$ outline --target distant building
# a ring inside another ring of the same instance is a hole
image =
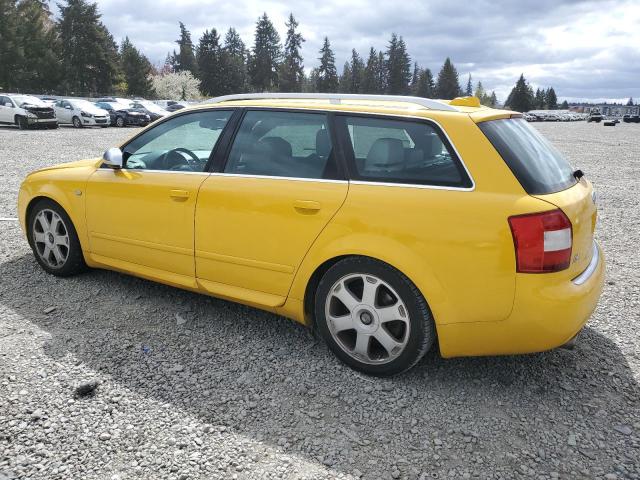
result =
[[[604,103],[600,104],[591,104],[573,105],[569,107],[570,111],[582,113],[590,113],[593,111],[598,111],[604,115],[620,117],[624,115],[640,115],[640,105],[635,105],[631,106],[616,104],[609,104]]]

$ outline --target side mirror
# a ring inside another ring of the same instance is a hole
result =
[[[4,105],[5,106],[9,108],[13,108],[13,104],[10,102],[5,102]]]
[[[105,164],[111,168],[116,169],[121,169],[123,165],[123,157],[122,152],[118,147],[114,147],[109,149],[104,153],[103,158]]]
[[[63,108],[71,110],[72,109],[71,105],[67,105]]]

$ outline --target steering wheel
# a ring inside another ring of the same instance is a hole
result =
[[[179,147],[171,150],[165,153],[163,160],[164,166],[165,164],[165,169],[170,170],[185,164],[185,163],[191,167],[200,165],[200,160],[195,153],[188,149],[183,147]],[[185,158],[181,153],[187,154],[186,155],[191,158]]]

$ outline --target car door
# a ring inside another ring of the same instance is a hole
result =
[[[211,110],[186,113],[170,119],[139,135],[123,147],[124,169],[99,168],[89,179],[87,188],[86,213],[92,260],[102,264],[183,287],[195,288],[194,252],[194,213],[198,189],[207,176],[207,163],[221,133],[232,114],[231,110]]]
[[[53,106],[56,117],[57,118],[59,123],[67,123],[66,118],[65,120],[66,114],[66,113],[63,107],[63,100],[59,100],[55,102]]]
[[[0,122],[5,123],[13,123],[14,121],[15,110],[13,107],[13,103],[9,97],[5,96],[0,96]]]
[[[293,111],[272,111],[263,109],[246,111],[223,166],[205,180],[200,189],[196,210],[195,250],[197,279],[200,287],[216,295],[264,307],[274,307],[283,304],[297,269],[313,242],[344,202],[349,184],[340,178],[338,164],[332,140],[329,118],[326,114]]]

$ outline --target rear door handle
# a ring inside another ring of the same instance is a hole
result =
[[[309,212],[313,212],[321,210],[321,205],[319,202],[310,200],[295,200],[293,204],[294,208],[298,210]]]
[[[170,190],[169,196],[173,199],[178,200],[184,200],[188,199],[190,195],[189,191],[183,190]]]

